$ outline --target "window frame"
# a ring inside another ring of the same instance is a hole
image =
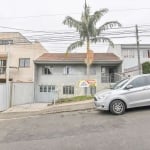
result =
[[[74,95],[75,91],[75,87],[72,85],[64,85],[63,88],[63,95]]]
[[[52,75],[53,73],[53,66],[50,66],[46,65],[42,67],[42,74],[45,75]]]
[[[71,66],[65,66],[64,69],[64,75],[70,75],[71,73]]]
[[[30,66],[30,58],[19,58],[19,68],[29,68]],[[27,59],[29,62],[29,64],[27,66],[26,63]],[[23,65],[22,66],[21,61],[23,61]]]
[[[56,91],[56,85],[39,85],[39,92],[42,93],[48,93]]]
[[[12,40],[0,40],[0,45],[9,45],[14,43],[14,41]]]

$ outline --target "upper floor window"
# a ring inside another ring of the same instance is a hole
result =
[[[44,66],[42,69],[43,74],[48,75],[52,74],[53,70],[53,66]]]
[[[150,58],[150,50],[143,50],[143,58]]]
[[[19,61],[19,67],[21,67],[25,68],[26,67],[30,67],[30,58],[20,58]]]
[[[64,74],[67,75],[71,74],[71,66],[65,66],[64,69]]]
[[[6,60],[0,60],[0,74],[5,74],[6,72]]]
[[[6,45],[13,44],[13,40],[0,40],[0,45]]]
[[[123,50],[123,57],[126,58],[134,58],[135,56],[135,51],[131,49],[127,49]]]
[[[6,60],[0,60],[0,67],[6,67]]]

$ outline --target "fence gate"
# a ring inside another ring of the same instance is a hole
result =
[[[7,101],[7,89],[6,84],[0,84],[0,111],[3,111],[7,109],[9,105],[9,103]]]
[[[14,105],[12,106],[25,104],[32,103],[34,102],[34,84],[32,83],[12,83],[12,105]]]

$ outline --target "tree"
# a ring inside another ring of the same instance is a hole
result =
[[[146,62],[142,64],[142,69],[144,74],[146,74],[150,73],[150,62]]]
[[[82,47],[86,42],[86,50],[87,58],[86,56],[87,72],[87,76],[89,73],[90,64],[93,63],[90,61],[91,57],[92,50],[91,52],[90,47],[90,43],[105,42],[106,42],[113,46],[113,43],[109,38],[101,36],[102,32],[108,29],[110,29],[114,27],[115,26],[121,26],[121,24],[119,22],[115,21],[110,21],[105,23],[99,27],[97,29],[96,25],[103,15],[107,13],[108,11],[108,9],[103,9],[96,11],[91,15],[90,12],[90,7],[86,5],[86,0],[85,1],[84,11],[81,16],[81,21],[79,21],[69,16],[67,16],[63,22],[64,25],[67,25],[72,28],[75,28],[78,33],[79,31],[80,38],[81,39],[69,45],[66,51],[66,53],[68,53],[72,51],[74,49],[78,47]]]

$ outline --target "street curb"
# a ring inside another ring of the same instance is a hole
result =
[[[94,105],[91,103],[93,102],[90,103],[80,105],[82,104],[72,105],[70,106],[72,107],[68,107],[68,105],[66,108],[56,109],[53,110],[49,108],[50,109],[45,110],[45,113],[49,113],[50,114],[54,113],[69,112],[78,111],[87,110],[94,109]],[[86,105],[88,104],[88,106]]]
[[[12,112],[0,113],[0,120],[10,120],[8,119],[12,120],[11,119],[21,118],[33,116],[42,115],[51,114],[55,114],[69,112],[82,111],[86,110],[90,110],[94,109],[94,105],[92,101],[88,102],[87,102],[75,104],[68,104],[63,106],[59,105],[61,106],[48,106],[50,107],[43,110],[26,112]]]

